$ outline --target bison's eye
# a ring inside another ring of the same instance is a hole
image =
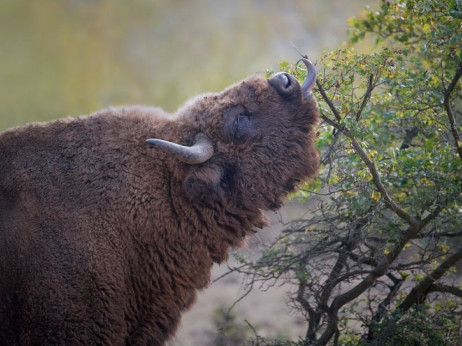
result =
[[[242,105],[237,105],[229,108],[224,112],[223,133],[226,139],[230,141],[237,142],[249,139],[258,133],[255,127],[255,115],[250,115]]]
[[[244,130],[249,126],[249,116],[245,113],[243,112],[238,115],[235,119],[233,123],[233,137],[235,140],[239,140],[243,134]]]

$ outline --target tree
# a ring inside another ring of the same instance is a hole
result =
[[[234,269],[248,274],[249,290],[257,284],[269,285],[283,283],[295,288],[291,294],[291,303],[306,316],[307,330],[304,340],[297,343],[305,345],[345,344],[430,345],[452,345],[461,343],[462,321],[460,276],[457,269],[462,257],[462,143],[460,138],[462,117],[462,2],[458,0],[382,1],[378,11],[366,10],[350,22],[350,41],[347,48],[326,53],[317,64],[319,73],[316,92],[322,117],[318,142],[323,167],[317,179],[302,187],[297,197],[310,200],[312,212],[305,218],[293,221],[276,242],[264,250],[261,257],[254,261],[240,256],[240,266]],[[352,46],[372,37],[376,40],[374,53],[357,53]],[[282,69],[297,74],[302,80],[304,73],[299,67],[281,63]]]

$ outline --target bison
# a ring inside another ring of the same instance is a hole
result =
[[[264,211],[281,207],[281,198],[318,171],[319,159],[314,144],[314,127],[320,115],[312,91],[315,80],[315,67],[305,59],[308,70],[307,78],[301,86],[294,77],[286,73],[278,73],[268,79],[253,76],[218,93],[208,93],[192,98],[174,114],[168,114],[161,109],[136,106],[109,108],[87,116],[33,124],[7,130],[0,135],[0,343],[11,345],[79,344],[132,345],[162,345],[174,334],[183,312],[195,301],[196,292],[209,284],[212,265],[226,260],[229,248],[239,247],[247,236],[265,224]]]

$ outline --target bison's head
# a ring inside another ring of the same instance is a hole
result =
[[[178,123],[181,130],[175,132],[182,142],[178,144],[157,139],[149,139],[148,142],[164,149],[184,163],[183,189],[192,202],[209,204],[226,202],[226,204],[249,210],[275,209],[281,206],[281,197],[294,189],[297,183],[311,176],[317,171],[319,163],[318,155],[313,144],[313,126],[317,123],[319,116],[316,102],[311,92],[315,81],[315,67],[307,60],[303,60],[308,69],[307,79],[301,86],[294,77],[286,73],[279,73],[268,79],[251,77],[218,93],[202,95],[189,101],[178,113]]]

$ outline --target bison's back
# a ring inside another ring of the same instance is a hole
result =
[[[0,137],[0,233],[0,339],[5,344],[52,344],[75,343],[89,344],[96,341],[95,336],[99,336],[99,341],[104,343],[102,328],[107,328],[107,333],[115,333],[114,326],[123,334],[123,325],[116,320],[106,321],[107,316],[121,316],[123,311],[114,311],[118,305],[108,303],[109,298],[114,300],[119,283],[112,289],[105,271],[112,273],[115,281],[123,282],[117,272],[119,268],[103,268],[108,263],[97,261],[104,251],[97,237],[89,240],[87,229],[97,230],[90,218],[79,205],[84,199],[77,191],[84,189],[84,183],[77,179],[80,162],[84,159],[82,151],[69,154],[83,143],[66,141],[64,137],[72,134],[78,124],[62,122],[50,127],[38,125],[20,129]],[[106,290],[107,300],[100,294],[102,290]],[[95,316],[103,311],[107,311],[106,316]]]
[[[100,114],[84,118],[68,119],[46,124],[35,124],[11,130],[0,135],[0,340],[6,344],[27,343],[38,344],[42,343],[61,344],[76,342],[87,344],[102,342],[121,343],[127,334],[124,310],[131,304],[129,290],[126,286],[128,248],[129,240],[119,215],[132,204],[131,195],[135,184],[130,182],[139,170],[134,166],[143,164],[147,149],[144,142],[150,131],[147,112],[127,113],[107,111]],[[149,118],[155,125],[155,119]]]

